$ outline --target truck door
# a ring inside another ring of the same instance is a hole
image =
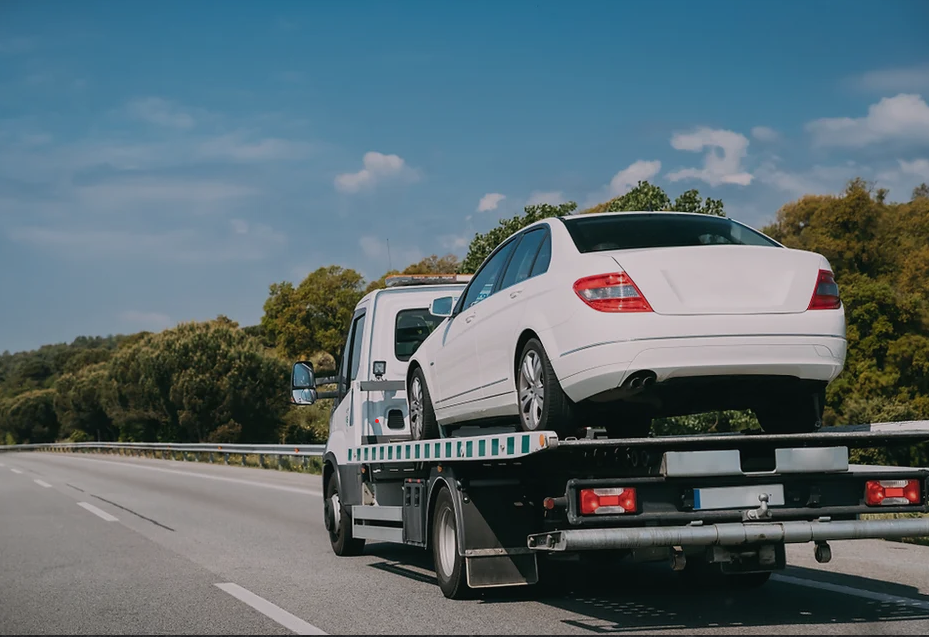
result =
[[[344,447],[359,445],[363,434],[361,424],[361,391],[357,388],[367,315],[366,308],[362,308],[355,313],[352,320],[345,346],[340,367],[338,393],[331,422],[330,445],[334,437],[341,437],[344,441]]]

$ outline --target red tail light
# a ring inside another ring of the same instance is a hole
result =
[[[630,277],[624,272],[596,275],[583,278],[574,283],[573,288],[577,295],[587,304],[595,310],[606,312],[653,312],[652,308]]]
[[[817,281],[808,309],[836,309],[840,308],[841,304],[838,287],[834,277],[833,273],[827,270],[819,270]]]
[[[910,480],[874,480],[866,482],[865,491],[866,504],[870,506],[903,505],[921,504],[921,489],[919,480],[912,479]]]
[[[580,510],[582,515],[601,514],[612,514],[635,513],[637,508],[636,493],[635,488],[596,488],[594,489],[581,489],[580,494]]]

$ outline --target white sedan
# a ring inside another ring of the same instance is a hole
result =
[[[572,436],[585,427],[603,427],[612,436],[647,436],[653,418],[731,409],[752,409],[767,433],[809,432],[821,426],[826,386],[843,370],[846,355],[845,312],[829,262],[820,254],[790,249],[734,219],[694,213],[624,212],[556,217],[538,221],[511,235],[485,260],[459,298],[445,297],[433,301],[432,313],[448,317],[422,343],[409,361],[406,384],[414,439],[438,438],[440,427],[517,423],[525,431],[548,430]]]

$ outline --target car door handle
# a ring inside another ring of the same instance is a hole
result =
[[[516,298],[522,291],[522,289],[518,289],[520,290],[515,290],[510,292],[510,298]]]

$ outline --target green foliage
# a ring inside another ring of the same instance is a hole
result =
[[[296,288],[289,281],[270,285],[270,295],[265,303],[261,326],[270,342],[274,343],[279,353],[289,359],[294,359],[308,356],[318,351],[328,352],[339,363],[344,335],[348,328],[355,306],[364,294],[364,283],[360,274],[354,270],[333,266],[320,268],[306,276]]]
[[[0,434],[4,438],[11,439],[21,444],[31,443],[52,442],[57,439],[59,426],[54,407],[55,390],[51,389],[36,389],[27,391],[13,398],[7,399],[0,404]]]
[[[708,214],[718,216],[726,216],[722,201],[709,198],[704,200],[696,189],[686,191],[678,196],[673,203],[667,193],[660,187],[652,184],[647,181],[639,181],[637,185],[625,194],[583,211],[582,214],[609,212],[640,211],[672,211]]]
[[[205,323],[186,323],[147,338],[116,354],[108,364],[109,384],[103,390],[102,400],[107,414],[118,429],[120,440],[146,440],[206,442],[235,441],[272,442],[276,440],[276,431],[288,407],[289,367],[286,362],[266,352],[259,342],[228,321],[217,320]]]
[[[485,233],[477,233],[470,243],[468,252],[460,267],[460,273],[467,274],[473,274],[491,252],[503,241],[512,234],[536,221],[547,218],[568,215],[574,212],[578,205],[574,202],[567,202],[558,205],[542,204],[526,206],[523,214],[500,220],[498,225]]]

